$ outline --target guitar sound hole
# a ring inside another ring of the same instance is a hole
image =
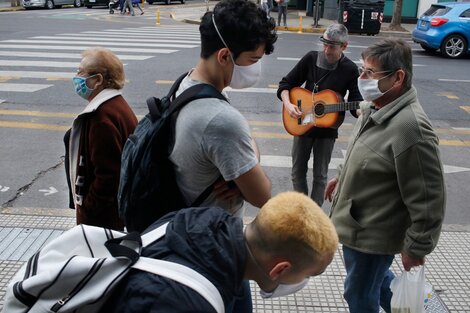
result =
[[[324,115],[325,110],[325,106],[322,104],[316,104],[314,108],[314,112],[316,116],[320,116]]]

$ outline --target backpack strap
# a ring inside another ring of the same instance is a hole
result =
[[[160,100],[154,97],[149,97],[146,101],[149,112],[152,118],[152,120],[156,120],[157,118],[161,116],[162,113],[160,109],[158,104]],[[183,74],[174,82],[167,95],[167,96],[170,100],[176,92],[180,85],[183,79],[187,76],[188,72],[187,72]]]
[[[179,111],[181,109],[187,104],[195,100],[207,98],[215,98],[224,101],[228,102],[225,96],[213,86],[209,84],[202,83],[190,87],[185,90],[177,97],[171,102],[171,106],[168,114],[170,115],[174,113],[177,115],[173,116],[172,125],[172,134],[175,134],[175,130],[176,118]],[[215,181],[215,182],[209,185],[188,207],[197,207],[209,196],[212,191],[215,184],[222,176],[220,175]],[[187,76],[187,72],[178,78],[178,79],[173,85],[168,93],[168,97],[172,97],[179,87],[180,83]]]
[[[145,271],[171,279],[189,287],[196,291],[210,303],[218,313],[225,313],[225,308],[223,300],[217,288],[205,277],[196,271],[186,266],[177,263],[156,259],[144,257],[140,257],[139,259],[132,267],[140,270]],[[142,240],[142,247],[145,247],[164,236],[169,223],[168,222],[141,236]]]
[[[209,98],[216,98],[224,101],[228,101],[215,87],[209,84],[202,83],[190,87],[185,90],[177,97],[172,101],[169,114],[173,114],[174,112],[178,111],[188,103],[198,99]],[[172,91],[175,86],[178,81],[172,86]]]
[[[155,229],[146,233],[141,236],[142,244],[142,248],[146,247],[152,243],[159,239],[165,235],[167,226],[168,226],[169,222],[163,224]]]
[[[217,313],[225,313],[225,306],[219,291],[217,289],[207,278],[194,270],[186,266],[177,263],[161,260],[144,257],[142,257],[131,267],[171,279],[186,286],[191,288],[197,292],[209,302],[213,306]]]

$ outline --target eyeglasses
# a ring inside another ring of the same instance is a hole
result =
[[[371,69],[366,69],[362,66],[360,67],[359,68],[359,75],[361,76],[364,74],[365,77],[368,78],[373,77],[374,74],[383,74],[390,73],[394,72],[394,70],[376,71],[375,71]]]

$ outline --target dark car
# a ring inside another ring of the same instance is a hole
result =
[[[103,6],[108,7],[110,2],[110,0],[84,0],[84,6],[88,8],[92,8],[94,6]]]
[[[413,41],[419,43],[424,50],[429,51],[434,51],[439,50],[443,56],[450,58],[459,58],[470,52],[469,41],[470,43],[470,3],[456,2],[442,2],[444,3],[433,4],[419,19],[415,28],[412,33],[412,37]]]

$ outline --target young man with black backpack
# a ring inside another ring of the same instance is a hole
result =
[[[175,127],[175,142],[170,159],[175,166],[176,182],[187,204],[191,204],[209,186],[222,177],[213,190],[199,206],[216,206],[224,208],[233,215],[242,217],[244,200],[259,208],[271,197],[271,184],[261,167],[247,121],[238,110],[231,106],[229,102],[214,98],[195,100],[187,104],[179,113]],[[266,18],[266,13],[249,1],[241,0],[220,1],[214,8],[213,12],[208,12],[203,16],[200,27],[201,39],[201,52],[200,59],[195,68],[191,70],[181,83],[176,95],[194,85],[203,83],[211,85],[221,92],[227,86],[237,89],[245,88],[255,85],[260,75],[261,67],[260,60],[264,54],[270,54],[273,50],[273,44],[277,39],[274,23]]]
[[[222,90],[228,86],[238,89],[253,86],[260,76],[260,59],[273,51],[273,45],[277,38],[274,22],[266,17],[266,13],[248,1],[240,0],[223,1],[216,5],[213,12],[207,12],[202,19],[200,27],[201,39],[201,57],[196,67],[178,78],[165,98],[158,99],[153,97],[146,100],[150,113],[141,120],[134,133],[129,138],[124,148],[118,197],[120,214],[124,221],[128,231],[143,231],[153,222],[167,213],[187,207],[218,206],[239,217],[243,217],[244,200],[259,208],[271,197],[271,183],[259,165],[259,156],[246,119],[228,101]]]

